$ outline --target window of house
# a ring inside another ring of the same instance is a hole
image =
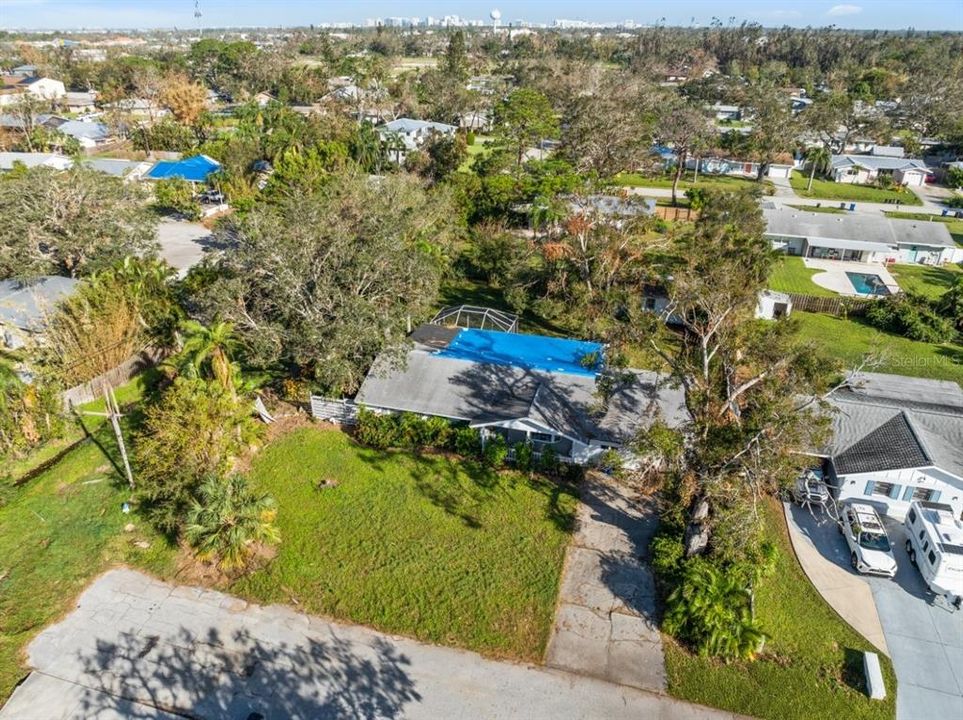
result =
[[[546,433],[533,432],[530,435],[531,440],[536,443],[549,444],[556,442],[556,436]]]
[[[877,495],[887,497],[891,497],[894,486],[892,483],[880,482],[875,482],[872,489],[872,495]]]
[[[648,311],[655,311],[656,307],[656,298],[652,297],[644,297],[644,309]]]
[[[934,490],[926,488],[918,487],[914,489],[912,497],[913,500],[927,501],[931,500],[934,494]]]
[[[916,514],[914,509],[910,509],[909,514],[908,512],[908,517],[911,524],[915,524],[916,522]]]
[[[936,557],[934,552],[930,551],[927,556],[928,559],[931,565],[935,565],[936,563]]]

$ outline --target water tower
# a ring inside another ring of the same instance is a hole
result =
[[[493,29],[497,30],[501,16],[501,13],[499,9],[495,8],[490,13],[490,17],[493,23]]]

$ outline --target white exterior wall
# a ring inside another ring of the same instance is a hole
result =
[[[849,184],[867,184],[875,181],[875,174],[865,169],[861,168],[857,169],[855,173],[851,174],[849,168],[841,168],[833,171],[833,180],[838,183]]]
[[[909,186],[919,187],[925,184],[926,173],[918,170],[911,170],[907,171],[894,171],[894,179],[897,183]]]
[[[837,477],[838,501],[853,501],[866,502],[875,506],[887,515],[896,519],[902,521],[909,508],[913,489],[920,487],[932,490],[940,494],[932,500],[950,505],[958,518],[963,512],[963,479],[935,468],[925,469],[906,469],[881,472],[852,474]],[[894,485],[894,497],[888,497],[872,493],[866,494],[872,483],[889,483]]]
[[[64,97],[66,93],[64,82],[47,78],[41,78],[28,86],[28,91],[32,94],[43,99],[50,100],[55,100]]]

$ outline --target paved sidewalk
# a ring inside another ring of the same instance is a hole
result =
[[[666,692],[666,677],[662,643],[658,623],[654,580],[651,570],[640,561],[656,528],[657,520],[654,508],[628,489],[599,473],[590,473],[585,482],[577,517],[577,530],[566,556],[555,623],[546,656],[546,663],[550,666],[650,691]]]
[[[833,562],[817,546],[824,531],[823,524],[834,524],[833,520],[816,512],[816,519],[806,510],[784,501],[787,524],[794,551],[804,572],[825,601],[855,630],[884,653],[889,654],[884,633],[870,587],[864,579]]]
[[[33,672],[0,712],[2,720],[114,719],[129,718],[172,720],[172,716],[224,720],[299,718],[317,720],[408,718],[415,720],[524,718],[528,720],[650,718],[677,720],[731,718],[735,716],[645,692],[555,670],[487,660],[474,653],[431,646],[297,613],[286,607],[260,607],[217,592],[165,584],[132,570],[113,570],[99,577],[80,598],[76,610],[61,622],[44,630],[28,647]]]

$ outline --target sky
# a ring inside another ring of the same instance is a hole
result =
[[[503,24],[520,19],[536,22],[550,22],[556,18],[607,22],[631,19],[639,23],[654,24],[663,19],[669,25],[708,24],[715,15],[726,23],[732,18],[760,23],[766,26],[835,26],[858,29],[963,30],[963,0],[736,0],[518,0],[351,0],[199,0],[203,27],[305,25],[329,22],[362,22],[367,18],[394,16],[418,17],[454,14],[471,19],[485,19],[494,7],[500,8]],[[195,27],[194,0],[0,0],[0,28],[22,28],[41,29]]]

